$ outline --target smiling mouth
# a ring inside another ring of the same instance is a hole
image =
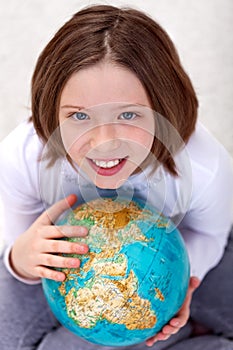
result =
[[[93,161],[95,165],[96,164],[99,167],[107,169],[105,168],[111,168],[118,165],[123,159],[119,159],[111,160],[107,161],[99,160],[92,159],[92,163]]]
[[[127,157],[123,158],[115,159],[108,160],[88,159],[89,162],[92,167],[99,175],[106,176],[110,176],[114,175],[122,169],[122,168],[125,164],[127,160]]]

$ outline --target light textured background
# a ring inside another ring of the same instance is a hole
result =
[[[183,64],[192,80],[200,102],[199,117],[208,128],[233,156],[233,34],[233,0],[116,0],[114,1],[95,1],[95,3],[115,4],[120,6],[131,5],[147,12],[159,22],[168,32],[176,45]],[[20,121],[30,115],[30,80],[36,60],[40,52],[56,31],[71,15],[82,7],[93,3],[92,1],[74,0],[0,0],[0,140],[4,138]]]

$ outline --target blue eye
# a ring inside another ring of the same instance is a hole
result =
[[[86,114],[82,112],[77,112],[75,113],[71,116],[71,117],[76,120],[85,120],[89,119],[89,116]]]
[[[120,119],[129,120],[130,120],[134,119],[137,115],[136,113],[132,112],[124,112],[120,115]]]

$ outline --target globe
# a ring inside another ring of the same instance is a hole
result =
[[[84,225],[88,227],[90,233],[84,238],[68,238],[71,241],[88,243],[89,251],[86,255],[69,255],[78,257],[82,261],[79,269],[63,269],[66,275],[65,282],[58,282],[43,278],[42,283],[45,296],[52,311],[61,324],[76,335],[90,342],[107,346],[127,346],[142,342],[154,335],[176,314],[184,302],[189,282],[190,270],[188,257],[184,242],[180,233],[170,220],[154,209],[135,199],[130,201],[125,199],[100,198],[81,205],[75,209],[70,211],[64,219],[57,224],[64,225]]]

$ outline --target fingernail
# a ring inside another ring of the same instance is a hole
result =
[[[79,251],[82,253],[86,253],[88,251],[88,247],[85,245],[81,245],[80,243],[79,247]]]
[[[63,282],[65,280],[66,276],[64,274],[62,275],[59,273],[58,275],[57,273],[55,278],[58,282],[59,281]]]
[[[79,234],[83,235],[87,235],[88,231],[88,229],[86,227],[82,226],[80,226],[79,229]]]
[[[76,266],[74,267],[79,266],[79,262],[78,261],[74,259],[70,259],[70,266]]]
[[[156,341],[152,341],[146,344],[148,347],[152,347]]]

